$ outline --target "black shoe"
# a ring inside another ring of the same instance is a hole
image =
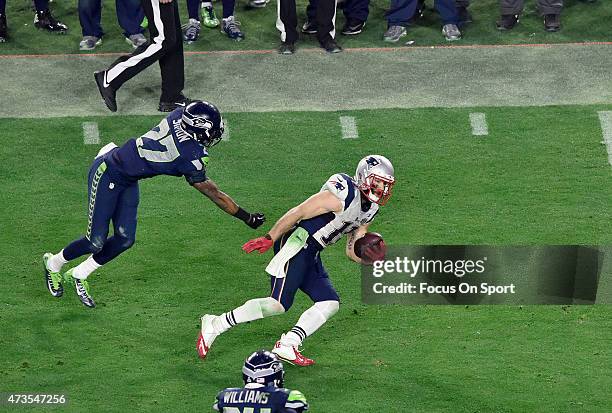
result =
[[[555,32],[559,31],[561,27],[560,20],[560,15],[558,14],[548,14],[544,16],[544,26],[546,31],[549,32]]]
[[[40,29],[44,29],[52,33],[61,34],[65,34],[69,28],[66,25],[56,20],[51,14],[50,10],[48,9],[44,11],[37,11],[34,18],[34,24],[36,28]]]
[[[0,43],[6,42],[7,38],[7,26],[6,15],[0,14]]]
[[[365,21],[359,21],[355,20],[351,21],[350,20],[345,23],[345,24],[341,32],[342,35],[356,35],[362,32],[365,25]]]
[[[342,52],[343,49],[338,45],[334,39],[329,40],[323,44],[321,44],[321,47],[325,49],[327,53],[333,54],[337,53]]]
[[[294,54],[296,50],[295,45],[295,43],[286,42],[282,42],[278,50],[278,53],[284,55],[290,55]]]
[[[465,7],[458,7],[457,10],[458,14],[459,26],[474,22],[471,14],[467,8]]]
[[[100,93],[103,99],[105,104],[111,112],[117,112],[116,96],[116,92],[110,85],[105,87],[104,85],[104,81],[106,73],[105,71],[98,71],[94,73],[94,77]]]
[[[500,20],[496,22],[496,26],[498,30],[503,31],[511,30],[513,28],[519,23],[519,16],[520,15],[517,14],[513,15],[502,15]]]
[[[184,107],[190,104],[192,100],[188,98],[181,94],[180,94],[178,98],[170,102],[164,102],[160,101],[158,109],[161,112],[171,112],[176,109],[180,107]]]
[[[317,23],[313,21],[306,21],[303,25],[301,31],[302,33],[307,34],[316,34],[318,30],[317,25]]]

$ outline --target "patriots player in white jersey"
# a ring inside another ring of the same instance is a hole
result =
[[[298,289],[306,293],[315,304],[301,315],[296,325],[276,342],[272,352],[285,361],[302,366],[312,365],[314,361],[303,356],[298,349],[302,341],[321,327],[339,308],[339,298],[320,259],[320,252],[326,247],[338,241],[343,235],[347,233],[346,255],[355,262],[362,263],[361,259],[354,254],[353,244],[366,233],[369,225],[379,210],[379,205],[384,205],[389,200],[395,180],[393,166],[388,159],[380,155],[368,155],[359,162],[354,178],[342,173],[331,176],[319,192],[283,215],[265,236],[251,240],[243,245],[243,250],[248,253],[256,250],[263,254],[274,245],[275,255],[265,270],[271,277],[271,293],[269,297],[253,299],[233,310],[218,316],[206,314],[202,318],[202,327],[197,342],[197,349],[201,359],[206,357],[216,337],[237,324],[284,313],[290,309]],[[366,257],[373,261],[385,258],[383,251],[371,247],[366,250]]]

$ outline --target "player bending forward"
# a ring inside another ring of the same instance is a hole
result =
[[[112,143],[101,149],[90,168],[88,181],[89,211],[87,231],[85,236],[73,242],[56,254],[46,253],[43,258],[47,288],[54,297],[61,297],[63,293],[62,282],[74,279],[76,291],[82,303],[88,307],[95,307],[86,278],[94,271],[131,247],[135,240],[139,194],[138,180],[161,175],[184,176],[188,183],[210,199],[225,212],[238,218],[254,229],[262,225],[265,219],[263,213],[249,214],[238,206],[231,197],[219,190],[215,183],[206,176],[208,157],[207,149],[220,141],[224,130],[222,117],[215,105],[206,102],[196,101],[183,108],[176,109],[156,127],[141,137],[128,140],[121,148]],[[87,254],[92,254],[84,261],[61,276],[62,268],[67,262]],[[109,224],[112,219],[114,230],[113,236],[108,238]]]
[[[242,369],[245,386],[241,388],[227,388],[219,393],[213,406],[214,410],[227,413],[235,412],[239,413],[255,412],[266,413],[301,413],[308,410],[308,404],[304,396],[300,391],[283,388],[284,374],[283,366],[276,356],[268,351],[262,350],[251,354],[246,360]]]
[[[247,242],[242,248],[248,253],[257,250],[262,254],[274,245],[275,255],[265,270],[271,275],[271,297],[253,299],[233,310],[217,316],[207,314],[202,317],[202,328],[197,343],[197,349],[201,358],[205,358],[217,336],[238,324],[284,313],[291,307],[297,290],[302,290],[314,301],[314,305],[303,313],[294,327],[277,341],[272,351],[280,358],[296,365],[307,366],[315,362],[299,353],[299,347],[304,339],[311,335],[339,310],[339,298],[320,259],[320,251],[339,240],[343,234],[349,234],[346,249],[347,257],[360,264],[361,260],[353,251],[354,242],[365,234],[379,207],[388,201],[395,181],[393,166],[387,158],[379,155],[369,155],[359,162],[354,179],[343,173],[332,175],[320,191],[286,213],[265,236]],[[366,253],[370,260],[382,259],[384,252],[370,248]]]

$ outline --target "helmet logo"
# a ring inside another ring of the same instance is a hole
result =
[[[380,163],[377,159],[373,157],[370,157],[366,159],[366,163],[371,167],[373,167],[379,165]]]
[[[201,128],[210,129],[213,127],[213,123],[210,120],[202,118],[194,118],[193,121],[193,126],[197,128]]]

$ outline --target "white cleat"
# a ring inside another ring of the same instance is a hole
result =
[[[296,346],[288,345],[282,343],[282,336],[281,340],[277,341],[272,349],[272,353],[276,355],[281,359],[291,364],[297,365],[302,367],[307,366],[314,365],[315,361],[302,355],[298,348]]]
[[[213,325],[213,320],[217,317],[213,315],[205,314],[201,319],[202,324],[201,331],[198,337],[197,342],[197,350],[200,358],[205,359],[209,351],[212,344],[219,334],[215,329]]]

